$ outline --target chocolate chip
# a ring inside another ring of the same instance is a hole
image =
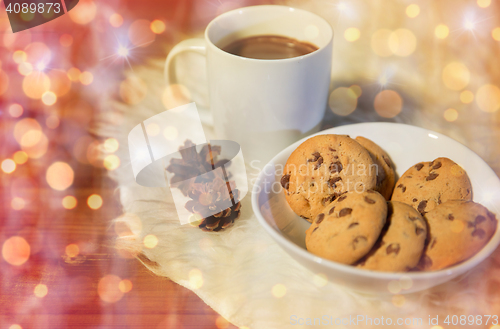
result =
[[[416,202],[419,200],[417,198],[412,198],[414,199],[411,201]]]
[[[419,268],[424,269],[430,268],[433,264],[432,260],[429,256],[425,255],[420,259],[418,266]]]
[[[425,200],[424,200],[420,202],[417,208],[417,209],[420,213],[424,213],[424,211],[427,205],[427,201]]]
[[[335,177],[328,180],[328,186],[333,189],[337,186],[336,185],[335,183],[342,180],[343,179],[339,177]]]
[[[480,215],[481,216],[477,216],[475,219],[475,223],[478,224],[486,220],[486,218],[485,217]]]
[[[335,154],[334,159],[338,160],[340,158],[336,155]]]
[[[281,180],[281,184],[283,188],[288,190],[289,186],[290,175],[288,174],[283,176],[282,176]]]
[[[406,191],[406,187],[402,184],[400,184],[396,187],[399,188],[401,188],[403,193]]]
[[[364,240],[366,242],[368,241],[366,237],[364,236],[357,236],[353,241],[352,246],[353,244],[353,250],[356,250],[357,246],[357,244]]]
[[[326,206],[335,200],[337,196],[336,194],[332,194],[322,199],[322,205],[325,206]]]
[[[382,157],[389,168],[391,168],[391,164],[389,159],[384,155],[383,157],[382,155]]]
[[[386,250],[386,254],[388,255],[392,253],[398,255],[400,251],[400,245],[397,243],[393,243],[388,246],[387,246]]]
[[[329,146],[329,150],[333,152],[336,152],[336,149],[334,149],[330,147]]]
[[[449,214],[447,218],[449,219],[447,220],[453,221],[454,220],[454,216],[451,214]]]
[[[474,227],[475,229],[476,224],[477,223],[468,221],[467,223],[467,227],[469,228],[473,228]]]
[[[375,202],[375,201],[371,199],[366,196],[365,196],[364,200],[369,204],[374,204]]]
[[[371,190],[367,190],[368,193],[377,193],[375,191],[370,189]]]
[[[325,216],[323,213],[320,213],[317,217],[316,224],[320,224],[323,220]]]
[[[435,245],[437,240],[435,237],[432,242],[433,243],[431,243],[429,248],[432,249]]]
[[[316,229],[315,227],[311,233],[314,233],[319,227],[316,227]]]
[[[313,162],[317,161],[320,156],[321,156],[319,152],[314,152],[316,153],[312,153],[313,157],[312,159],[308,159],[307,162]]]
[[[417,236],[426,231],[424,229],[417,226],[415,230],[415,232]]]
[[[335,208],[335,206],[330,209],[328,214],[330,215],[334,212]]]
[[[430,181],[435,179],[440,175],[436,173],[430,173],[429,176],[426,177],[426,181]]]
[[[484,230],[480,229],[475,229],[472,233],[473,238],[474,236],[478,236],[480,239],[484,239],[484,238],[486,234]]]
[[[442,165],[441,162],[436,162],[438,163],[434,164],[432,168],[434,169],[438,169],[441,168]]]
[[[344,195],[340,197],[339,198],[337,201],[338,202],[340,202],[346,199],[347,197],[348,196]]]
[[[340,173],[342,171],[343,167],[339,160],[338,162],[332,163],[330,164],[329,169],[331,173]]]
[[[309,218],[302,215],[300,215],[300,217],[307,220]]]
[[[403,184],[400,184],[396,187],[398,188],[402,188],[403,186]]]
[[[350,229],[354,227],[359,225],[359,223],[355,222],[351,223],[348,227],[348,229]]]
[[[418,170],[416,171],[420,171],[423,167],[424,165],[421,163],[417,163],[419,164],[415,165],[415,168]]]
[[[317,160],[317,162],[314,168],[316,170],[320,167],[323,162],[323,157],[319,157]]]
[[[411,216],[408,218],[412,221],[413,221],[420,220],[418,219],[420,218]]]
[[[350,215],[352,213],[352,209],[350,208],[345,208],[341,209],[339,213],[339,217],[344,217],[342,216]]]

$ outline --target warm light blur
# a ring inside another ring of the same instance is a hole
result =
[[[221,316],[218,316],[216,319],[215,324],[218,329],[224,329],[228,328],[228,327],[230,323],[226,319]]]
[[[13,133],[16,140],[20,145],[23,145],[23,139],[26,137],[24,136],[33,132],[40,134],[42,131],[40,124],[35,119],[29,118],[25,118],[20,120],[15,124]],[[25,143],[29,142],[27,141],[29,140],[25,139]]]
[[[500,41],[500,27],[497,27],[493,29],[491,34],[492,34],[493,39],[497,41]]]
[[[485,112],[490,113],[497,112],[500,108],[500,89],[497,85],[486,84],[479,88],[476,94],[476,102],[480,109]]]
[[[8,110],[10,115],[15,118],[20,117],[23,113],[24,111],[22,106],[18,104],[15,103],[10,106],[9,105],[9,110]]]
[[[67,256],[72,258],[78,256],[80,251],[78,245],[74,244],[70,244],[66,246],[65,251],[65,252]]]
[[[80,80],[80,76],[81,72],[78,68],[74,67],[72,67],[67,71],[67,75],[70,80],[74,82],[78,81]]]
[[[110,24],[114,27],[119,27],[123,24],[123,20],[122,16],[116,13],[115,13],[111,15],[109,19]]]
[[[282,284],[277,284],[272,287],[272,295],[277,298],[281,298],[286,295],[287,290],[285,286]]]
[[[32,73],[33,71],[33,67],[30,63],[26,62],[23,62],[18,65],[18,71],[21,75],[26,76]]]
[[[344,37],[347,41],[352,42],[353,42],[359,39],[360,37],[360,30],[356,28],[352,27],[347,29],[346,29],[344,33]]]
[[[323,286],[327,285],[328,281],[328,279],[326,275],[322,273],[317,273],[319,274],[314,275],[313,280],[312,280],[315,285],[319,287],[323,287]]]
[[[44,104],[49,106],[55,104],[57,100],[57,97],[54,92],[48,91],[42,95],[42,101]]]
[[[471,103],[474,99],[474,95],[471,91],[467,90],[465,90],[460,93],[460,101],[465,104],[467,104]]]
[[[92,73],[90,72],[84,71],[86,72],[82,72],[79,77],[80,82],[84,85],[90,85],[93,81],[94,78]]]
[[[470,75],[468,68],[464,64],[460,62],[451,62],[444,68],[442,74],[442,78],[443,82],[447,88],[458,91],[466,87],[469,83]]]
[[[96,210],[102,207],[103,201],[101,196],[97,194],[93,194],[89,196],[87,200],[87,204],[91,209]]]
[[[1,164],[1,168],[3,172],[9,174],[15,171],[16,167],[16,162],[11,159],[4,159]]]
[[[446,25],[442,24],[439,24],[435,29],[435,36],[440,39],[445,39],[449,34],[449,29]]]
[[[390,90],[382,90],[375,98],[374,103],[374,107],[377,113],[381,116],[387,118],[392,118],[396,116],[400,113],[402,109],[403,101],[400,95],[396,91]]]
[[[419,15],[420,11],[420,7],[416,4],[410,4],[406,9],[406,13],[408,17],[413,18]]]
[[[68,12],[69,16],[75,23],[83,25],[90,23],[94,19],[96,15],[97,8],[93,1],[89,0],[80,0],[75,9]]]
[[[24,209],[24,208],[26,204],[25,200],[19,197],[14,197],[11,202],[11,208],[14,210],[20,210]]]
[[[204,282],[203,280],[203,276],[202,272],[198,269],[195,268],[195,269],[190,270],[189,274],[188,275],[190,284],[192,289],[194,290],[198,289],[202,287]]]
[[[9,78],[7,74],[3,71],[0,71],[0,95],[4,94],[7,90],[9,86]]]
[[[178,84],[172,84],[167,86],[164,91],[162,97],[162,103],[166,109],[170,109],[189,103],[191,100],[191,95],[188,89],[184,85]]]
[[[459,233],[463,231],[465,227],[465,223],[459,220],[454,220],[450,225],[450,230],[455,233]]]
[[[127,293],[131,291],[133,287],[133,285],[131,281],[127,279],[124,279],[120,281],[119,286],[119,290],[124,293]]]
[[[333,90],[329,97],[328,103],[330,108],[332,112],[338,115],[345,116],[349,115],[356,109],[357,103],[357,96],[354,91],[350,88],[342,87],[336,88],[338,89]]]
[[[20,50],[18,50],[14,52],[12,56],[15,63],[19,64],[26,61],[27,59],[27,55],[24,51]]]
[[[392,35],[392,31],[387,29],[380,29],[375,32],[372,36],[371,41],[371,45],[373,52],[379,56],[384,57],[392,56],[393,52],[389,46],[389,39]]]
[[[171,141],[175,140],[178,136],[178,131],[176,127],[172,126],[167,126],[163,131],[163,135],[165,138],[166,139]]]
[[[42,72],[33,72],[24,77],[22,85],[23,92],[30,98],[35,99],[40,99],[45,92],[49,91],[51,84],[50,80],[46,74]]]
[[[104,166],[106,169],[111,171],[117,169],[120,165],[120,160],[118,156],[114,155],[109,155],[105,157],[103,162]]]
[[[140,19],[133,22],[130,26],[128,30],[128,35],[130,42],[134,45],[138,47],[145,47],[151,44],[155,39],[155,33],[151,30],[150,25],[151,25],[150,21],[144,19]]]
[[[143,242],[145,247],[149,249],[151,249],[157,246],[158,242],[158,238],[154,235],[150,234],[145,236]]]
[[[164,32],[166,28],[166,26],[164,22],[160,20],[153,20],[155,21],[151,22],[150,27],[151,31],[156,34],[160,34]]]
[[[113,153],[117,151],[119,147],[119,142],[114,138],[108,138],[104,141],[103,146],[105,151],[109,153]]]
[[[62,206],[66,209],[71,210],[69,209],[74,209],[77,205],[77,200],[74,196],[68,195],[69,196],[65,196],[62,200]]]
[[[49,186],[54,189],[60,191],[65,190],[73,184],[74,176],[74,172],[71,166],[64,162],[55,162],[49,166],[46,172],[46,180]]]
[[[30,246],[24,238],[17,236],[13,236],[8,239],[3,243],[2,250],[2,256],[6,262],[12,265],[19,266],[25,263],[29,259],[30,255]]]
[[[405,303],[405,297],[402,295],[394,295],[392,298],[392,304],[397,307],[403,307]]]
[[[120,91],[119,89],[120,96],[125,103],[132,105],[138,104],[147,94],[148,90],[146,83],[143,80],[136,76],[130,76],[120,83]]]
[[[57,115],[51,115],[47,117],[45,121],[47,127],[51,129],[55,129],[59,126],[60,122],[60,121]]]
[[[16,151],[18,152],[14,153],[13,158],[14,162],[18,165],[21,165],[27,162],[28,158],[28,156],[26,152],[22,151]]]
[[[71,46],[73,42],[73,38],[72,35],[66,33],[62,35],[61,35],[59,39],[60,44],[64,47],[69,47]]]
[[[34,289],[34,294],[36,297],[41,298],[45,297],[48,293],[48,287],[44,284],[38,284]]]
[[[456,121],[458,117],[458,113],[457,110],[453,109],[454,108],[450,108],[446,110],[443,115],[446,121],[451,122]]]
[[[121,278],[115,275],[109,274],[100,279],[98,286],[98,294],[101,299],[105,302],[110,303],[114,303],[118,301],[123,297],[124,293],[119,289],[119,285],[121,281]]]
[[[146,126],[146,131],[149,137],[150,136],[157,136],[160,132],[160,128],[158,124],[154,123],[151,123]]]
[[[477,2],[478,6],[482,8],[486,8],[486,7],[490,6],[491,2],[491,0],[477,0]]]
[[[70,91],[72,83],[66,72],[61,70],[52,70],[47,73],[47,75],[50,79],[51,83],[50,91],[54,93],[57,97],[61,97],[65,95]]]
[[[389,48],[395,55],[403,57],[411,55],[415,51],[417,43],[417,40],[415,36],[410,30],[404,29],[399,29],[393,32],[392,32],[390,36],[388,41],[389,45]]]
[[[9,326],[9,329],[24,329],[18,324],[11,324],[13,325]]]

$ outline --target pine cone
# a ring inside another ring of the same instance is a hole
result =
[[[217,176],[212,181],[192,184],[192,188],[189,192],[189,196],[192,200],[188,201],[185,206],[187,210],[195,214],[199,214],[202,218],[198,225],[203,230],[216,232],[231,226],[239,216],[241,206],[240,202],[235,204],[234,199],[238,198],[239,192],[237,189],[231,189],[231,186],[234,186],[234,182],[226,182],[221,177]],[[230,208],[226,208],[229,200],[233,204]],[[229,196],[227,192],[229,189]]]
[[[186,140],[184,144],[184,148],[179,150],[182,159],[172,158],[169,165],[166,170],[174,174],[171,180],[171,184],[182,182],[178,187],[185,196],[187,196],[192,184],[193,180],[189,179],[211,171],[222,162],[227,162],[227,160],[223,160],[217,161],[217,157],[221,152],[220,146],[213,146],[205,145],[198,154],[196,146],[191,140]]]

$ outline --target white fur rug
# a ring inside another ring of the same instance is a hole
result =
[[[497,288],[500,283],[500,250],[466,275],[430,290],[408,295],[367,296],[355,293],[343,287],[327,281],[303,267],[286,254],[259,225],[252,212],[249,193],[242,202],[242,214],[233,227],[220,233],[207,233],[188,225],[180,225],[168,188],[148,188],[137,185],[134,181],[128,154],[127,135],[131,128],[145,119],[165,110],[160,98],[165,88],[163,80],[163,62],[157,61],[134,69],[130,74],[142,80],[147,86],[147,94],[137,105],[129,105],[111,97],[103,105],[107,110],[102,115],[95,132],[104,137],[113,137],[119,140],[120,148],[117,153],[121,160],[121,167],[109,173],[117,182],[124,215],[115,220],[127,225],[132,233],[118,238],[117,247],[134,253],[155,274],[167,277],[194,292],[217,312],[237,326],[255,329],[291,328],[316,318],[316,324],[306,327],[353,327],[353,323],[346,320],[358,316],[370,317],[375,327],[376,319],[389,318],[395,323],[398,318],[421,318],[423,323],[405,326],[409,328],[430,328],[429,318],[439,317],[439,326],[448,327],[443,322],[447,315],[471,315],[500,314],[500,298]],[[423,111],[405,108],[397,121],[413,124],[440,131],[460,141],[471,144],[471,140],[466,139],[475,125],[461,127],[457,125],[451,130],[440,129],[439,121],[433,121],[431,115]],[[357,122],[379,120],[370,109],[358,108],[352,115],[344,119],[329,113],[325,116],[326,126]],[[144,237],[151,234],[158,238],[158,244],[152,249],[145,248],[143,242]],[[272,290],[278,283],[286,288],[285,295],[279,298],[273,295]],[[373,325],[360,322],[357,327],[369,328]],[[212,132],[207,126],[206,133],[208,138],[212,137]],[[250,172],[248,178],[253,178],[255,174]],[[411,104],[411,100],[405,100],[405,104]],[[363,106],[361,98],[359,107]]]

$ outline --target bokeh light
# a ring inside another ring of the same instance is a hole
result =
[[[78,256],[80,252],[79,246],[76,244],[70,244],[66,246],[65,251],[66,255],[71,258]]]
[[[25,263],[29,259],[30,255],[30,246],[27,241],[23,238],[18,236],[13,236],[8,239],[3,243],[2,250],[2,256],[6,262],[12,265],[19,266]]]
[[[229,327],[230,322],[221,316],[218,316],[215,321],[215,326],[216,324],[217,329],[225,329]]]
[[[40,124],[35,119],[29,118],[25,118],[20,120],[15,124],[13,133],[16,140],[20,145],[22,145],[22,141],[25,135],[30,133],[34,131],[39,133],[42,131],[41,128]]]
[[[15,171],[16,169],[16,164],[14,160],[10,159],[4,159],[1,164],[1,168],[3,172],[9,174]]]
[[[108,138],[104,141],[103,146],[105,151],[109,153],[113,153],[117,151],[119,147],[119,141],[114,138]]]
[[[172,84],[167,86],[164,91],[162,95],[162,103],[166,109],[171,109],[191,102],[191,95],[188,89],[184,85],[178,84]]]
[[[457,220],[453,220],[450,226],[450,230],[454,233],[459,233],[463,231],[465,227],[465,226],[464,222]]]
[[[45,297],[48,293],[48,287],[44,284],[38,284],[34,289],[34,295],[39,298],[41,298]]]
[[[18,324],[11,324],[13,325],[9,326],[9,329],[23,329],[22,326],[21,326]]]
[[[55,129],[59,126],[60,122],[59,118],[57,115],[53,114],[47,117],[45,121],[47,127],[51,129]]]
[[[49,106],[55,104],[57,100],[57,96],[51,91],[46,91],[42,96],[42,101],[44,104]]]
[[[100,279],[98,285],[98,294],[101,299],[105,302],[110,303],[114,303],[118,301],[123,297],[124,293],[119,289],[119,285],[121,281],[121,278],[115,275],[109,274]]]
[[[353,89],[345,87],[339,87],[332,91],[329,97],[328,103],[330,108],[332,112],[338,115],[346,116],[350,114],[356,109],[357,103],[357,96]]]
[[[411,277],[407,276],[403,276],[398,280],[400,281],[400,285],[402,289],[406,289],[406,290],[410,289],[413,285],[413,281]]]
[[[159,135],[160,131],[160,128],[158,124],[154,123],[151,123],[146,126],[146,131],[149,136],[155,136]]]
[[[21,75],[26,76],[32,73],[33,71],[33,66],[28,62],[23,62],[18,65],[18,71]]]
[[[384,90],[379,92],[375,98],[374,103],[374,107],[377,113],[381,116],[385,118],[392,118],[396,116],[400,113],[402,109],[403,101],[400,95],[396,91],[390,90]]]
[[[119,14],[115,13],[111,15],[109,19],[109,23],[114,27],[120,27],[123,23],[123,17]]]
[[[77,6],[74,10],[69,11],[68,13],[70,17],[75,23],[79,24],[84,25],[89,23],[95,18],[97,9],[95,3],[90,0],[80,0]]]
[[[454,108],[450,108],[446,110],[443,115],[446,121],[451,122],[456,121],[458,117],[458,113],[457,110],[453,109]]]
[[[80,80],[80,76],[81,72],[78,68],[74,67],[72,67],[67,71],[67,75],[70,80],[74,82],[76,82]]]
[[[11,202],[11,208],[14,210],[20,210],[24,209],[26,204],[25,200],[19,197],[14,197]]]
[[[134,45],[138,47],[143,47],[147,46],[152,43],[155,39],[155,33],[151,30],[150,25],[151,25],[150,21],[144,19],[140,19],[133,22],[130,26],[128,30],[128,35],[130,42]]]
[[[436,27],[434,32],[436,37],[440,39],[445,39],[449,34],[449,29],[446,25],[442,24],[441,24],[437,26]]]
[[[146,235],[143,240],[144,246],[149,249],[155,248],[159,242],[157,237],[155,235],[149,234],[150,235]]]
[[[163,135],[167,140],[172,141],[176,139],[178,135],[178,131],[176,127],[172,126],[167,126],[163,131]]]
[[[46,67],[50,61],[52,56],[52,53],[49,47],[45,43],[39,42],[33,42],[27,46],[24,50],[27,56],[27,61],[35,67]]]
[[[477,5],[482,8],[486,8],[486,7],[490,6],[491,2],[491,0],[477,0]]]
[[[73,184],[74,176],[74,172],[70,165],[64,162],[55,162],[49,166],[46,172],[46,180],[49,186],[55,190],[61,191],[65,190]]]
[[[20,50],[18,50],[14,52],[12,56],[15,63],[19,64],[26,61],[27,59],[27,55],[24,51]]]
[[[22,151],[18,151],[14,153],[13,158],[14,161],[17,165],[21,165],[27,162],[28,158],[28,156],[26,152]]]
[[[474,99],[474,95],[471,91],[467,90],[465,90],[460,93],[460,101],[465,104],[467,104],[471,103]]]
[[[51,85],[50,80],[47,75],[42,72],[33,72],[24,77],[23,81],[22,86],[24,92],[29,98],[36,99],[40,99],[44,93],[50,90]]]
[[[103,201],[101,196],[97,194],[93,194],[89,196],[87,200],[87,204],[91,209],[95,210],[99,209],[103,205]]]
[[[201,288],[203,285],[203,277],[202,272],[198,269],[195,268],[195,269],[190,270],[190,272],[188,274],[189,281],[191,288],[195,290]]]
[[[405,302],[405,297],[402,295],[394,295],[392,298],[392,304],[397,307],[401,307],[404,306]]]
[[[469,83],[470,75],[468,68],[464,64],[460,62],[452,62],[444,67],[442,74],[442,78],[443,82],[447,88],[458,91],[466,87]]]
[[[480,87],[476,93],[476,102],[480,109],[485,112],[490,113],[497,112],[500,108],[500,88],[495,85],[487,84]]]
[[[285,296],[287,291],[286,287],[282,284],[277,284],[273,286],[271,291],[273,296],[277,298],[281,298]]]
[[[164,32],[166,28],[166,26],[164,22],[160,20],[156,19],[157,20],[152,21],[150,25],[150,28],[152,32],[156,34],[160,34]]]
[[[361,33],[359,29],[352,27],[347,29],[344,32],[344,37],[347,41],[352,42],[353,42],[359,39]]]
[[[7,74],[3,71],[0,71],[0,95],[4,94],[7,90],[9,86],[9,78]]]
[[[497,41],[500,41],[500,27],[497,27],[493,29],[491,34],[492,34],[493,39]]]
[[[133,287],[133,285],[131,281],[127,279],[124,279],[120,281],[119,286],[119,290],[124,293],[127,293],[131,291]]]
[[[66,47],[70,47],[73,43],[73,38],[71,34],[69,34],[65,33],[60,36],[59,41],[61,45],[61,46]]]
[[[314,275],[313,280],[313,282],[316,286],[321,287],[326,286],[328,282],[328,279],[326,275],[322,273],[317,273],[319,274]]]
[[[136,76],[130,76],[120,83],[120,88],[119,92],[122,99],[125,103],[132,105],[138,104],[147,94],[148,89],[146,84],[143,80]]]
[[[80,82],[84,85],[90,85],[93,81],[94,78],[92,73],[87,71],[83,72],[82,72],[79,77]]]
[[[391,280],[388,284],[387,288],[390,293],[394,294],[398,294],[401,290],[402,289],[401,284],[399,280]]]
[[[18,104],[14,103],[15,104],[10,105],[8,111],[11,116],[15,118],[20,117],[23,113],[24,111],[22,106]]]
[[[69,209],[74,209],[77,205],[77,200],[74,196],[68,195],[69,196],[65,196],[62,200],[62,206],[66,209],[71,210]]]
[[[420,12],[420,7],[416,4],[409,4],[406,9],[406,13],[408,17],[413,18],[418,16]]]
[[[371,45],[373,52],[379,56],[384,57],[392,56],[393,52],[389,46],[389,39],[392,35],[392,31],[387,29],[381,29],[373,33],[371,40]]]
[[[120,165],[120,160],[118,156],[114,155],[109,155],[105,157],[103,163],[105,168],[110,171],[117,169]]]
[[[61,70],[52,70],[47,73],[51,83],[50,90],[58,97],[64,96],[70,91],[71,87],[71,81],[67,73]]]
[[[393,32],[392,32],[388,40],[389,48],[395,55],[403,57],[411,55],[415,51],[417,43],[417,40],[415,36],[410,30],[406,29],[399,29]]]

